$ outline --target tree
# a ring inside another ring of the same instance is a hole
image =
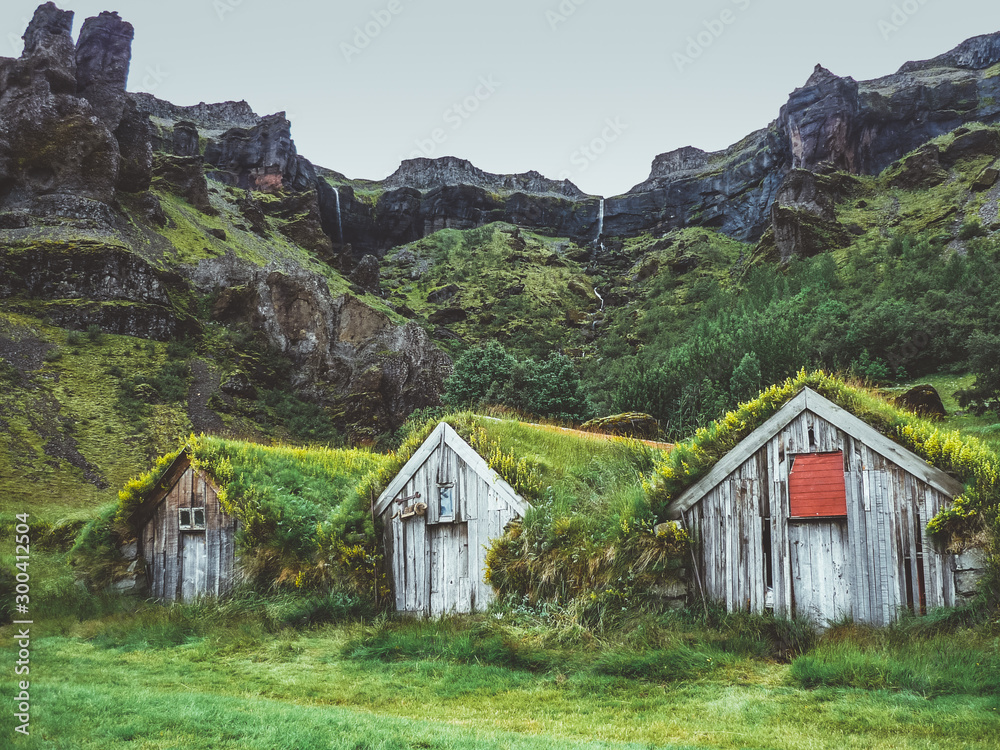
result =
[[[481,403],[498,383],[502,385],[508,381],[517,361],[499,342],[492,340],[484,345],[467,350],[454,364],[453,372],[445,382],[445,400],[449,405],[463,407]]]
[[[540,361],[530,358],[519,360],[510,354],[497,341],[490,341],[486,345],[471,349],[461,356],[455,364],[452,376],[446,381],[446,402],[454,406],[470,406],[486,403],[506,405],[535,415],[573,421],[583,421],[591,417],[594,409],[583,393],[580,378],[570,358],[554,352],[547,359]]]
[[[758,394],[763,387],[760,363],[755,353],[751,351],[745,354],[735,369],[730,380],[730,390],[733,400],[737,402],[748,400]]]
[[[980,415],[991,410],[1000,415],[1000,335],[986,333],[982,331],[974,331],[969,339],[968,348],[970,353],[969,362],[971,370],[976,376],[976,380],[970,388],[959,391],[955,394],[962,408],[971,408],[975,414]]]

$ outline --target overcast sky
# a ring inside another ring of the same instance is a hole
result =
[[[663,0],[360,0],[351,1],[150,0],[63,0],[58,6],[76,11],[75,34],[86,17],[114,9],[137,28],[129,87],[180,104],[246,99],[259,114],[287,111],[299,152],[315,163],[357,177],[381,179],[393,172],[404,157],[455,155],[490,172],[509,173],[536,170],[552,178],[569,178],[587,192],[607,196],[624,192],[648,176],[651,161],[657,154],[690,144],[710,151],[723,148],[773,120],[792,89],[805,83],[816,62],[859,81],[895,72],[904,61],[934,57],[972,36],[1000,30],[1000,5],[994,0],[828,0],[715,0],[698,3]],[[0,56],[19,56],[23,45],[20,38],[37,2],[5,0],[0,9]]]

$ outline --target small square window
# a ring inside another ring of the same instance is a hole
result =
[[[183,508],[179,510],[179,528],[182,530],[204,530],[206,527],[205,514],[205,508]]]
[[[453,485],[439,486],[439,514],[440,520],[450,520],[454,519],[454,489]]]

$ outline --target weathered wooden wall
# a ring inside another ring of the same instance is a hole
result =
[[[189,466],[158,505],[143,527],[141,553],[145,559],[151,595],[164,600],[191,600],[200,596],[221,596],[231,589],[234,581],[236,520],[222,511],[214,486],[202,475]],[[204,531],[181,531],[179,527],[179,508],[205,507],[206,527]]]
[[[407,505],[423,501],[428,507],[426,516],[399,517],[403,504],[392,502],[382,514],[384,547],[398,611],[435,616],[484,610],[492,599],[492,588],[483,581],[486,553],[492,541],[500,537],[507,523],[519,515],[519,511],[508,503],[448,445],[441,443],[395,496],[402,499],[420,493],[420,499],[407,499]],[[438,513],[438,482],[454,482],[455,519],[441,522]]]
[[[954,556],[937,551],[925,531],[926,523],[951,499],[814,413],[805,410],[689,510],[684,516],[697,541],[696,559],[705,595],[725,603],[729,610],[763,611],[767,602],[765,544],[768,527],[770,531],[773,609],[777,615],[806,615],[820,624],[851,616],[855,621],[884,625],[893,620],[902,606],[919,610],[956,604]],[[848,511],[846,519],[789,519],[788,474],[792,454],[843,451]]]

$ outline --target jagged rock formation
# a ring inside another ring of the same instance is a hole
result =
[[[302,271],[286,272],[273,267],[255,268],[228,256],[201,262],[191,274],[196,286],[204,291],[220,291],[211,314],[220,322],[243,322],[266,332],[268,339],[294,360],[294,385],[312,392],[317,399],[338,403],[339,421],[350,426],[355,438],[365,438],[398,427],[413,409],[435,403],[444,378],[450,373],[451,360],[433,344],[425,331],[413,322],[399,327],[384,314],[347,295],[333,297],[321,276]]]
[[[588,197],[568,180],[556,181],[547,179],[536,171],[515,175],[498,175],[482,171],[466,160],[453,157],[442,157],[437,159],[421,158],[404,161],[396,171],[381,183],[385,189],[395,189],[407,187],[425,191],[447,186],[473,186],[496,192],[520,192],[535,195],[551,195],[578,200]]]
[[[838,170],[854,174],[876,174],[907,153],[934,138],[970,122],[1000,122],[1000,78],[991,68],[1000,62],[1000,32],[968,40],[954,50],[930,61],[906,63],[895,75],[861,83],[834,75],[819,64],[804,86],[793,92],[774,123],[722,152],[708,154],[688,147],[656,158],[650,177],[623,196],[607,200],[606,226],[608,234],[631,235],[645,230],[662,231],[692,225],[716,227],[736,239],[755,241],[771,228],[783,238],[788,236],[788,213],[771,209],[780,196],[782,183],[793,169],[825,173]],[[920,164],[911,164],[913,185],[941,179],[941,174],[933,164],[933,154],[926,154]],[[788,258],[803,246],[799,239],[779,239],[782,257]]]
[[[466,160],[450,157],[436,159],[423,158],[404,161],[398,170],[383,181],[368,185],[377,196],[374,203],[362,199],[351,184],[339,186],[344,238],[357,258],[369,253],[381,257],[388,250],[445,228],[469,229],[500,220],[576,238],[583,242],[596,238],[599,198],[585,194],[571,182],[550,180],[535,172],[516,175],[497,175],[482,171]],[[346,178],[334,172],[325,172],[332,182],[346,182]]]
[[[165,340],[181,335],[198,336],[206,321],[193,312],[201,300],[216,297],[215,319],[249,327],[263,344],[292,360],[295,390],[332,409],[337,425],[364,439],[398,426],[414,408],[436,404],[451,362],[415,324],[400,324],[349,294],[334,294],[327,278],[306,267],[316,258],[336,267],[341,259],[333,239],[338,228],[333,189],[297,151],[284,113],[261,118],[244,102],[178,107],[148,95],[126,93],[134,29],[113,12],[86,19],[75,44],[72,35],[73,14],[49,2],[39,7],[24,36],[25,48],[19,60],[0,58],[0,295],[6,307],[66,328],[100,327],[103,332]],[[178,261],[182,253],[213,256],[213,247],[227,247],[230,232],[253,232],[258,254],[240,258],[231,251],[193,265]],[[369,260],[355,277],[365,286],[378,287],[378,268]],[[220,389],[220,378],[209,376],[200,362],[199,388]],[[263,263],[281,243],[286,249],[279,262]],[[197,394],[206,414],[211,392]],[[167,211],[167,201],[181,201]],[[254,391],[251,382],[240,393]]]
[[[658,235],[690,226],[709,227],[738,240],[759,242],[758,255],[782,262],[846,245],[855,231],[836,215],[859,185],[853,176],[888,172],[888,184],[905,189],[932,187],[954,178],[954,167],[981,155],[1000,155],[1000,138],[994,130],[961,129],[966,123],[1000,123],[1000,33],[978,37],[933,60],[906,64],[894,75],[862,83],[820,67],[791,95],[773,123],[719,153],[686,147],[655,157],[649,177],[626,194],[602,200],[565,181],[549,180],[536,172],[496,176],[455,157],[408,160],[383,181],[354,180],[314,165],[297,151],[285,113],[259,116],[243,101],[182,107],[126,90],[134,29],[113,12],[86,19],[74,43],[71,14],[48,2],[38,8],[24,36],[25,49],[19,59],[0,58],[0,270],[25,282],[0,286],[0,295],[60,325],[79,328],[95,322],[108,331],[165,339],[201,325],[191,310],[213,294],[215,321],[246,324],[296,364],[295,387],[336,408],[344,423],[393,428],[412,408],[436,402],[449,362],[413,323],[401,325],[336,289],[399,295],[399,275],[380,274],[380,260],[388,251],[445,228],[467,229],[501,221],[572,239],[583,248],[564,256],[620,276],[648,277],[662,266],[658,259],[626,257],[621,239],[651,232],[650,252],[671,241]],[[491,315],[450,302],[426,321],[429,326],[446,326]],[[999,173],[995,164],[977,167],[970,190],[995,191]],[[698,262],[679,251],[661,264],[680,274]],[[623,305],[628,295],[609,289],[603,301]],[[552,253],[551,264],[564,262],[561,249]],[[419,275],[421,260],[405,273]]]

